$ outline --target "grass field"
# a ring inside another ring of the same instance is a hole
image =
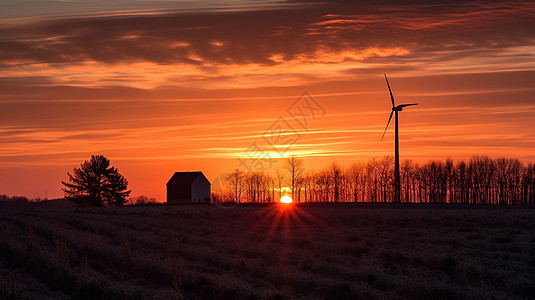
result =
[[[348,298],[395,299],[400,298],[427,299],[476,298],[526,299],[535,296],[535,210],[531,208],[405,205],[299,205],[291,209],[281,209],[277,206],[245,206],[222,208],[216,206],[142,207],[37,210],[0,210],[0,298],[62,299],[73,298],[96,299],[100,298],[157,299],[182,298],[189,299],[212,298],[224,299],[265,298],[341,299]]]

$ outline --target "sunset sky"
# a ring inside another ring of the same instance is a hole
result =
[[[401,158],[422,162],[432,159],[466,159],[475,154],[535,161],[535,3],[531,1],[478,2],[452,1],[413,1],[400,5],[398,1],[292,1],[233,1],[19,0],[0,2],[0,194],[55,198],[63,196],[60,182],[67,179],[66,173],[94,154],[105,154],[129,181],[133,196],[144,194],[165,202],[165,184],[175,171],[202,170],[210,181],[220,174],[244,166],[259,156],[268,170],[281,169],[283,156],[291,154],[302,156],[308,169],[321,169],[334,160],[343,165],[393,154],[394,138],[392,123],[382,143],[381,139],[391,108],[383,73],[387,73],[397,103],[420,103],[400,113]]]

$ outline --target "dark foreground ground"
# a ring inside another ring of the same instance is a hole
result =
[[[225,209],[214,206],[148,207],[48,210],[0,210],[0,298],[64,299],[69,298],[187,299],[206,298],[232,299],[247,298],[272,298],[335,299],[354,298],[391,299],[401,298],[422,299],[469,298],[488,299],[532,298],[535,294],[535,209],[513,207],[493,207],[353,205],[321,205],[282,210],[277,206],[245,206]]]

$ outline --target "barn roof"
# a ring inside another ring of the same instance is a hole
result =
[[[190,185],[194,181],[200,176],[201,176],[207,181],[208,181],[204,175],[201,171],[197,171],[195,172],[175,172],[168,182],[167,185],[171,183],[175,184],[186,185]]]

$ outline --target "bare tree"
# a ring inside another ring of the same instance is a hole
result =
[[[368,182],[369,182],[368,187],[368,193],[369,197],[368,201],[373,202],[377,202],[378,198],[379,182],[379,165],[378,161],[374,158],[370,159],[372,160],[369,160],[366,166],[366,174]]]
[[[275,181],[272,175],[268,173],[263,173],[264,182],[263,180],[264,188],[264,201],[267,202],[274,202],[275,196],[275,189],[274,185]]]
[[[329,175],[327,171],[326,170],[322,170],[316,174],[315,179],[316,191],[317,195],[316,198],[317,198],[319,202],[328,202],[329,200],[330,189],[329,180]]]
[[[359,200],[364,203],[366,192],[365,194],[366,186],[366,182],[365,165],[361,162],[357,163],[354,163],[347,169],[346,176],[349,180],[351,182],[349,186],[351,187],[352,193],[352,202],[359,202]]]
[[[282,196],[282,191],[283,185],[285,178],[284,173],[279,169],[277,169],[276,172],[276,177],[275,179],[278,186],[279,194],[279,200]]]
[[[290,156],[292,157],[287,158],[285,167],[289,173],[291,186],[292,196],[292,198],[294,198],[294,194],[296,187],[296,185],[301,177],[304,171],[304,164],[302,160],[294,155]]]
[[[234,199],[236,203],[240,202],[241,196],[245,187],[245,176],[244,172],[238,169],[236,169],[226,177],[226,179],[227,183],[231,186],[234,192]]]
[[[535,205],[535,164],[529,163],[523,168],[522,175],[522,198],[521,205]]]
[[[466,204],[469,202],[470,184],[470,177],[468,171],[468,167],[466,162],[462,161],[457,163],[454,170],[455,184],[454,182],[455,190],[455,194],[454,203],[459,203]]]
[[[313,191],[312,193],[314,182],[314,173],[310,171],[306,173],[306,174],[303,178],[304,198],[306,203],[307,202],[313,202]]]
[[[392,176],[391,176],[394,164],[394,158],[391,156],[385,156],[379,163],[380,173],[379,171],[380,176],[381,196],[383,202],[387,202],[390,198],[392,182]]]
[[[295,185],[295,191],[298,193],[294,194],[292,191],[292,197],[295,197],[298,203],[302,202],[301,201],[301,197],[303,188],[305,183],[304,181],[304,177],[303,176],[299,176],[301,177],[296,178]]]
[[[329,180],[331,184],[332,190],[332,200],[335,202],[340,202],[340,186],[341,184],[343,171],[337,162],[332,162],[328,170],[329,176]]]
[[[265,202],[269,201],[270,197],[269,192],[272,179],[268,174],[261,172],[253,172],[248,174],[245,178],[247,192],[246,193],[248,197],[248,202]]]
[[[411,203],[411,192],[412,188],[411,185],[414,181],[412,177],[413,176],[414,162],[411,160],[404,160],[401,165],[401,188],[402,192],[400,196],[403,202]]]

